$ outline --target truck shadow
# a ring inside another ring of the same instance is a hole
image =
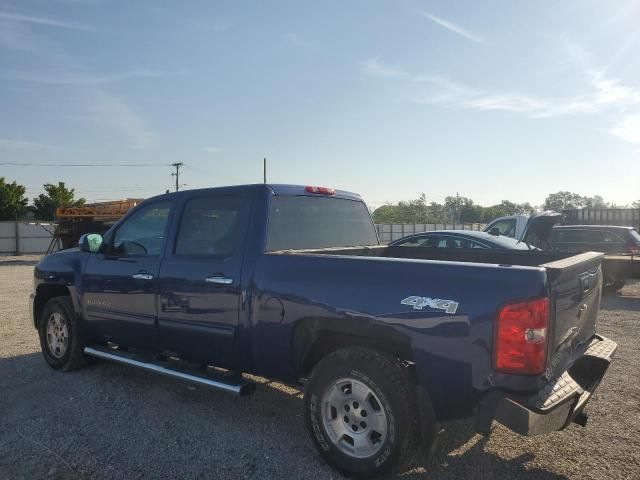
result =
[[[45,478],[53,469],[64,478],[132,478],[145,471],[144,478],[199,478],[218,471],[220,478],[341,478],[323,462],[313,447],[304,426],[302,395],[297,388],[256,377],[257,390],[252,396],[240,398],[202,388],[197,388],[147,372],[99,361],[73,373],[54,372],[45,363],[39,352],[0,359],[0,407],[4,433],[0,438],[0,457],[15,458],[15,462],[4,465],[10,478]],[[448,422],[433,456],[428,459],[419,454],[399,478],[411,480],[501,478],[560,480],[565,478],[539,468],[524,468],[534,458],[531,453],[507,460],[486,451],[484,438],[473,432],[473,421]],[[56,416],[40,413],[44,397],[49,405],[56,405]]]
[[[416,480],[461,479],[500,479],[537,480],[566,480],[567,476],[559,475],[542,468],[525,468],[525,465],[536,458],[532,453],[526,453],[511,459],[506,459],[487,451],[486,446],[490,440],[474,431],[474,419],[447,422],[443,424],[445,430],[441,433],[435,450],[429,458],[419,453],[414,459],[408,471],[399,477],[403,479]]]
[[[34,266],[41,260],[29,260],[7,259],[2,259],[0,256],[0,267],[7,266]]]

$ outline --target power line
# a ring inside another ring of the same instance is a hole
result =
[[[42,163],[28,163],[6,162],[0,162],[0,166],[34,166],[69,167],[159,167],[166,166],[169,164],[64,164]]]

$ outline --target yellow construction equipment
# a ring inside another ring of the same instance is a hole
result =
[[[81,235],[87,233],[105,233],[113,224],[130,210],[145,199],[125,199],[123,200],[93,203],[75,207],[59,207],[56,211],[56,227],[50,244],[47,250],[47,255],[57,250],[75,247]]]

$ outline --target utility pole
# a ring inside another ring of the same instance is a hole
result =
[[[175,192],[179,191],[179,185],[180,187],[179,180],[179,176],[180,168],[185,164],[182,162],[178,162],[170,164],[175,168],[176,172],[171,174],[171,175],[176,177],[175,184]]]
[[[263,158],[263,183],[266,184],[267,182],[267,162],[266,158]]]

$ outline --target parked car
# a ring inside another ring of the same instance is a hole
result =
[[[555,250],[573,251],[577,252],[586,251],[596,251],[612,255],[640,255],[640,235],[633,227],[623,226],[583,225],[557,225],[552,229],[551,238],[551,244]]]
[[[485,232],[465,230],[438,230],[434,231],[418,233],[406,236],[390,243],[389,246],[402,246],[419,247],[442,248],[461,248],[484,249],[505,249],[528,250],[539,250],[538,248],[512,238],[490,234]]]
[[[586,422],[585,406],[602,378],[618,345],[596,332],[602,282],[600,264],[603,255],[513,250],[416,248],[380,245],[369,211],[358,195],[321,187],[262,184],[176,192],[151,198],[126,214],[105,235],[89,234],[81,237],[79,247],[47,256],[37,264],[31,304],[44,358],[52,368],[67,371],[81,367],[89,355],[239,395],[250,394],[256,386],[241,374],[245,372],[293,383],[304,382],[304,418],[313,442],[324,459],[344,474],[366,477],[383,474],[409,457],[417,439],[427,451],[437,435],[439,420],[477,415],[476,429],[488,436],[493,419],[524,435],[541,434]]]
[[[544,250],[551,249],[550,238],[550,234],[553,227],[557,224],[562,221],[562,214],[552,211],[544,211],[526,215],[517,215],[500,217],[492,221],[485,227],[484,231],[496,236],[504,236],[516,239],[538,247]]]
[[[604,286],[606,291],[618,291],[623,287],[629,277],[640,277],[640,258],[631,256],[640,254],[640,235],[633,227],[594,225],[558,225],[562,220],[562,214],[548,211],[530,215],[517,215],[498,218],[488,224],[483,231],[496,235],[512,237],[537,246],[545,250],[552,250],[572,252],[597,251],[607,254],[602,264],[604,276]]]

